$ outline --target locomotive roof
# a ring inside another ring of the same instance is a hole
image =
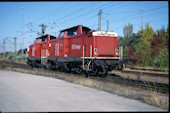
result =
[[[49,36],[52,37],[50,36],[55,37],[57,37],[49,34],[47,34],[42,36],[36,38],[36,39],[41,38],[45,36],[51,35]]]
[[[75,26],[62,30],[61,31],[61,32],[64,31],[71,29],[77,28],[79,26],[83,26],[81,27],[84,28],[91,30],[91,29],[85,26],[81,25],[76,25],[78,26]]]

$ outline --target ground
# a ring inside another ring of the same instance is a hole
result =
[[[29,74],[14,72],[0,70],[0,92],[1,90],[0,97],[0,111],[3,112],[26,112],[24,111],[33,112],[37,112],[44,111],[42,112],[51,111],[166,111],[166,110],[143,103],[136,100],[134,100],[123,97],[103,91],[71,83],[61,80],[49,77],[46,77]]]

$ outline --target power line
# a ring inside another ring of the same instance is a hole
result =
[[[70,21],[74,20],[80,18],[78,17],[86,16],[91,13],[91,12],[99,9],[100,8],[101,8],[101,6],[99,7],[94,9],[95,10],[89,10],[91,11],[84,13],[86,14],[82,14],[78,16],[71,19],[69,19],[69,24],[70,22]],[[80,11],[85,9],[90,8],[90,6],[86,7],[82,9],[81,8],[75,11],[68,15],[61,18],[60,20],[64,20],[62,19],[66,17],[68,18],[68,17],[73,15],[74,14],[75,14]],[[107,4],[102,5],[103,6],[110,5],[110,3],[105,3]],[[91,7],[92,6],[93,5],[92,3]],[[89,12],[90,12],[90,13],[89,14]],[[57,18],[57,20],[58,20],[58,19]],[[56,21],[56,20],[55,19],[55,21]]]
[[[102,6],[105,6],[109,4],[110,6],[110,3],[107,3],[103,5]],[[49,14],[48,12],[48,16],[51,12],[53,12],[52,10]],[[90,7],[87,7],[83,9],[89,8]],[[24,27],[28,25],[27,23]],[[97,9],[101,7],[100,5],[100,7],[97,8]],[[39,18],[38,20],[40,20]],[[78,3],[77,2],[77,4],[78,4]],[[74,5],[74,4],[73,3],[73,5]],[[95,5],[96,5],[96,4],[95,3]],[[103,7],[103,9],[104,9],[104,8]],[[44,16],[43,15],[43,17],[44,17]]]
[[[133,14],[126,16],[118,18],[114,18],[109,21],[119,20],[123,18],[126,19],[124,18],[135,16],[140,14],[137,13],[133,13]],[[160,7],[151,9],[143,12],[141,13],[146,13],[157,10],[157,9],[161,9],[166,7],[168,6],[163,6],[165,7]],[[98,26],[97,25],[97,24],[95,24],[90,27]],[[107,22],[104,22],[101,24],[105,23]]]
[[[51,15],[49,14],[57,10],[58,11],[59,11],[64,8],[66,7],[64,6],[65,7],[61,6],[59,7],[58,7],[54,9],[47,14],[43,16],[38,19],[35,20],[34,22],[35,22],[48,17],[47,15]],[[70,4],[65,4],[68,5]]]
[[[128,18],[118,19],[120,20],[115,22],[118,23],[122,22],[120,21],[124,21],[127,20],[125,21],[132,20],[139,18],[139,17],[132,18],[126,17]],[[167,13],[168,11],[167,12],[163,11],[164,12],[158,12],[162,14],[159,14],[159,15]],[[144,16],[149,17],[154,14],[149,14]],[[138,16],[137,14],[136,16]]]
[[[149,23],[151,23],[163,20],[167,19],[169,18],[160,18],[162,19],[158,19],[149,21]],[[137,23],[133,24],[133,26],[136,25],[140,25],[142,23]],[[124,27],[119,27],[113,29],[119,29],[125,27],[123,26]],[[146,23],[147,23],[147,22],[146,21]]]
[[[107,2],[107,3],[101,5],[97,7],[93,7],[95,8],[87,11],[89,12],[86,11],[83,15],[81,11],[82,11],[84,10],[92,7],[89,7],[93,5],[89,5],[86,7],[84,7],[84,4],[81,10],[80,9],[76,10],[69,14],[69,18],[70,17],[74,15],[77,14],[81,14],[75,17],[75,15],[74,18],[67,20],[67,23],[73,23],[73,20],[76,21],[79,19],[81,21],[79,18],[83,18],[85,15],[87,18],[87,15],[95,14],[91,12],[93,12],[97,10],[99,9],[97,8],[101,8],[102,10],[107,8],[111,8],[114,6],[112,5],[116,6],[114,8],[116,9],[113,11],[111,12],[115,13],[116,12],[114,11],[118,9],[120,9],[114,4],[111,4],[111,2]],[[161,9],[166,7],[168,6],[164,6],[162,7],[156,8],[145,10],[144,9],[143,14],[146,13],[147,10],[149,12],[154,11],[158,9]],[[47,14],[50,15],[54,16],[55,15],[51,15],[57,10],[57,7],[55,11],[52,11]],[[122,5],[120,6],[122,7],[124,5],[128,6],[130,5],[124,4],[122,2],[118,4]],[[61,28],[63,24],[62,22],[58,25],[60,28]],[[29,31],[28,33],[24,33],[25,37],[27,35],[30,35]],[[63,12],[65,10],[62,10],[63,8],[62,9],[58,8],[61,9],[57,12],[61,11],[59,12]],[[109,19],[109,22],[114,20],[113,19],[115,20],[115,16],[112,20]],[[83,22],[83,23],[93,20],[91,19],[86,20],[88,21]],[[67,8],[63,7],[66,9],[69,9],[69,7],[65,7]],[[25,24],[27,25],[23,26],[24,28],[29,24]],[[136,13],[135,12],[134,16],[138,15]],[[96,16],[97,18],[97,15],[96,13],[93,17]],[[60,21],[63,21],[63,19],[58,20]],[[92,4],[95,6],[96,6],[96,4]],[[124,19],[128,17],[126,15],[126,17]],[[47,15],[45,18],[48,17]],[[77,13],[73,13],[75,14],[72,13],[75,12]],[[131,16],[132,15],[128,16],[131,17]],[[93,16],[89,17],[91,18]],[[118,22],[121,20],[117,19],[119,20]],[[107,21],[103,22],[106,23],[106,22]],[[31,31],[30,31],[30,32],[34,33]],[[73,6],[75,5],[74,3]],[[52,27],[54,26],[53,24]],[[36,34],[35,30],[34,31]],[[79,11],[77,12],[75,11]],[[56,12],[55,14],[57,14]],[[66,16],[65,14],[64,16]],[[122,19],[121,17],[120,19]],[[17,32],[16,34],[18,34]]]
[[[70,19],[67,22],[69,22],[69,25],[70,23],[73,23],[69,21],[75,20],[81,17],[86,16],[90,14],[94,14],[92,13],[93,12],[99,9],[99,8],[101,8],[101,6],[97,8],[95,8],[96,9],[90,10],[90,11],[80,15],[79,16],[75,17],[74,18]],[[110,5],[110,3],[107,3],[107,4],[102,5],[102,6]],[[114,5],[117,5],[121,3],[114,4]],[[102,8],[102,9],[105,9],[105,8]],[[122,2],[121,2],[122,3]],[[113,5],[112,5],[113,6]],[[107,7],[106,7],[107,8]],[[88,21],[88,20],[87,21]]]
[[[70,16],[72,16],[81,11],[85,9],[89,8],[91,7],[87,7],[85,8],[81,8],[75,11],[74,11],[71,13],[67,15],[57,19],[53,21],[54,24],[54,21],[59,20],[58,22],[63,20],[63,19],[67,17],[68,18]],[[78,18],[76,17],[77,18],[74,17],[73,19],[69,19],[69,21],[70,21]],[[49,25],[48,23],[47,25]],[[93,5],[93,4],[92,3],[92,5]]]
[[[40,20],[44,17],[46,16],[44,16],[34,21],[33,22]],[[24,24],[26,25],[22,26],[23,29],[25,27],[29,24]],[[48,12],[48,15],[53,12],[52,10],[49,14]],[[61,9],[64,8],[63,5]],[[57,8],[54,9],[57,10]],[[15,30],[14,32],[16,32]],[[77,2],[77,4],[78,4],[78,3]],[[74,4],[73,3],[73,5],[74,5]],[[48,16],[47,15],[47,17],[48,17]],[[8,34],[9,34],[9,33],[8,32]]]

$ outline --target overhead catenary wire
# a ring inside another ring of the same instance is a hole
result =
[[[134,13],[130,15],[117,18],[113,18],[109,20],[110,22],[122,19],[126,19],[128,17],[136,16],[137,15],[141,15],[138,13]],[[146,13],[154,11],[158,9],[161,9],[169,6],[163,6],[165,7],[160,7],[151,9],[143,12],[143,14]],[[93,24],[95,25],[89,26],[92,27],[97,26],[97,24]],[[103,22],[102,24],[106,23],[107,22]]]
[[[73,23],[69,21],[75,20],[81,17],[86,16],[90,14],[94,14],[91,12],[97,11],[98,11],[98,9],[102,7],[96,7],[98,8],[96,8],[85,13],[73,18],[68,20],[67,22],[69,22],[69,24]],[[101,5],[103,6],[110,5],[110,3],[106,3],[108,4]],[[62,25],[60,23],[60,27],[61,26],[65,24],[63,22]],[[114,4],[115,5],[121,4],[119,2],[118,4]],[[102,8],[102,9],[106,9],[104,8]],[[113,3],[112,5],[113,7]],[[121,3],[122,3],[122,2],[121,1]]]
[[[96,17],[97,19],[97,14],[99,7],[103,10],[108,9],[115,9],[113,8],[117,9],[111,12],[109,12],[110,15],[116,13],[115,11],[120,9],[121,8],[128,7],[127,2],[127,4],[123,2],[118,3],[113,1],[114,2],[108,2],[104,4],[95,4],[96,3],[101,3],[99,2],[93,2],[94,4],[87,4],[85,5],[90,7],[85,7],[83,3],[83,5],[81,11],[80,8],[78,9],[73,10],[72,13],[69,14],[67,13],[62,16],[64,17],[68,16],[67,20],[66,20],[69,25],[71,26],[74,22],[79,21],[80,24],[82,20],[83,21],[84,20],[80,18],[92,18]],[[41,17],[36,21],[32,21],[32,23],[36,29],[39,24],[35,27],[36,22],[43,19],[48,18],[49,15],[55,19],[48,21],[47,22],[48,28],[47,28],[50,33],[50,31],[54,31],[58,32],[58,30],[62,29],[64,24],[62,21],[64,20],[60,17],[61,18],[55,18],[53,15],[60,11],[61,13],[65,11],[61,10],[67,8],[65,9],[69,10],[69,7],[67,7],[71,5],[68,5],[64,7],[66,8],[61,8],[58,12],[57,8],[56,8],[45,15]],[[129,15],[116,18],[114,17],[109,19],[110,26],[108,27],[112,27],[112,25],[111,23],[123,21],[127,21],[125,20],[131,17],[135,17],[138,18],[137,15],[140,15],[139,11],[138,13],[132,13]],[[24,28],[26,28],[26,26],[29,32],[24,33],[25,37],[30,36],[32,33],[32,38],[35,38],[36,32],[36,30],[32,31],[28,28],[30,22],[26,24],[25,23]],[[150,9],[150,8],[143,10],[143,14],[144,14],[158,10],[160,10],[164,8],[166,8],[169,6],[161,6],[163,7],[159,7]],[[8,36],[8,37],[12,37],[16,35],[20,40],[21,34],[18,33],[17,34],[15,30],[12,34],[10,33],[3,35],[3,37]],[[90,26],[88,26],[93,28],[98,25],[96,20],[96,22],[92,25]],[[87,23],[91,22],[91,19],[86,20],[88,21],[86,21],[82,23]],[[105,21],[101,23],[103,24],[102,25],[108,22]],[[59,20],[58,23],[54,21],[52,20]],[[72,7],[74,5],[73,3]],[[116,3],[117,5],[117,6],[115,5]],[[91,7],[92,5],[93,7],[93,8]],[[142,16],[145,17],[145,15]],[[134,4],[129,4],[132,5]],[[115,7],[110,7],[113,6]],[[91,13],[94,12],[96,13]],[[122,15],[124,14],[123,12]],[[54,27],[57,26],[59,27]],[[23,42],[26,43],[28,42]],[[91,1],[90,3],[92,3]],[[60,24],[59,22],[60,20]],[[53,23],[55,22],[55,24]],[[125,7],[122,7],[123,6]],[[85,12],[82,12],[83,11]],[[46,18],[43,18],[44,17]]]

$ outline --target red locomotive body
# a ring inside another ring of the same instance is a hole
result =
[[[29,57],[41,57],[40,49],[41,47],[39,40],[40,39],[36,39],[34,42],[34,44],[30,45],[29,50]]]
[[[52,39],[56,39],[56,37],[48,35],[46,35],[41,37],[35,38],[37,39],[33,42],[35,43],[29,46],[29,57],[27,59],[28,62],[27,63],[33,66],[37,66],[46,65],[44,60],[42,59],[49,57],[50,53],[49,54],[51,46],[51,41]]]
[[[92,73],[98,74],[99,72],[106,73],[111,70],[122,66],[124,65],[120,63],[120,58],[118,55],[118,46],[117,33],[111,32],[113,31],[93,31],[87,27],[80,25],[79,25],[61,31],[59,35],[55,40],[54,36],[51,41],[50,39],[51,35],[48,35],[37,38],[37,42],[30,46],[30,53],[28,59],[28,64],[35,65],[39,63],[38,65],[45,66],[48,68],[56,68],[61,70],[74,71]],[[34,46],[38,52],[36,55],[33,55],[34,51]],[[40,61],[34,61],[38,59],[33,60],[34,56],[40,59]],[[42,42],[39,41],[44,39],[43,38],[47,39],[46,40]]]

